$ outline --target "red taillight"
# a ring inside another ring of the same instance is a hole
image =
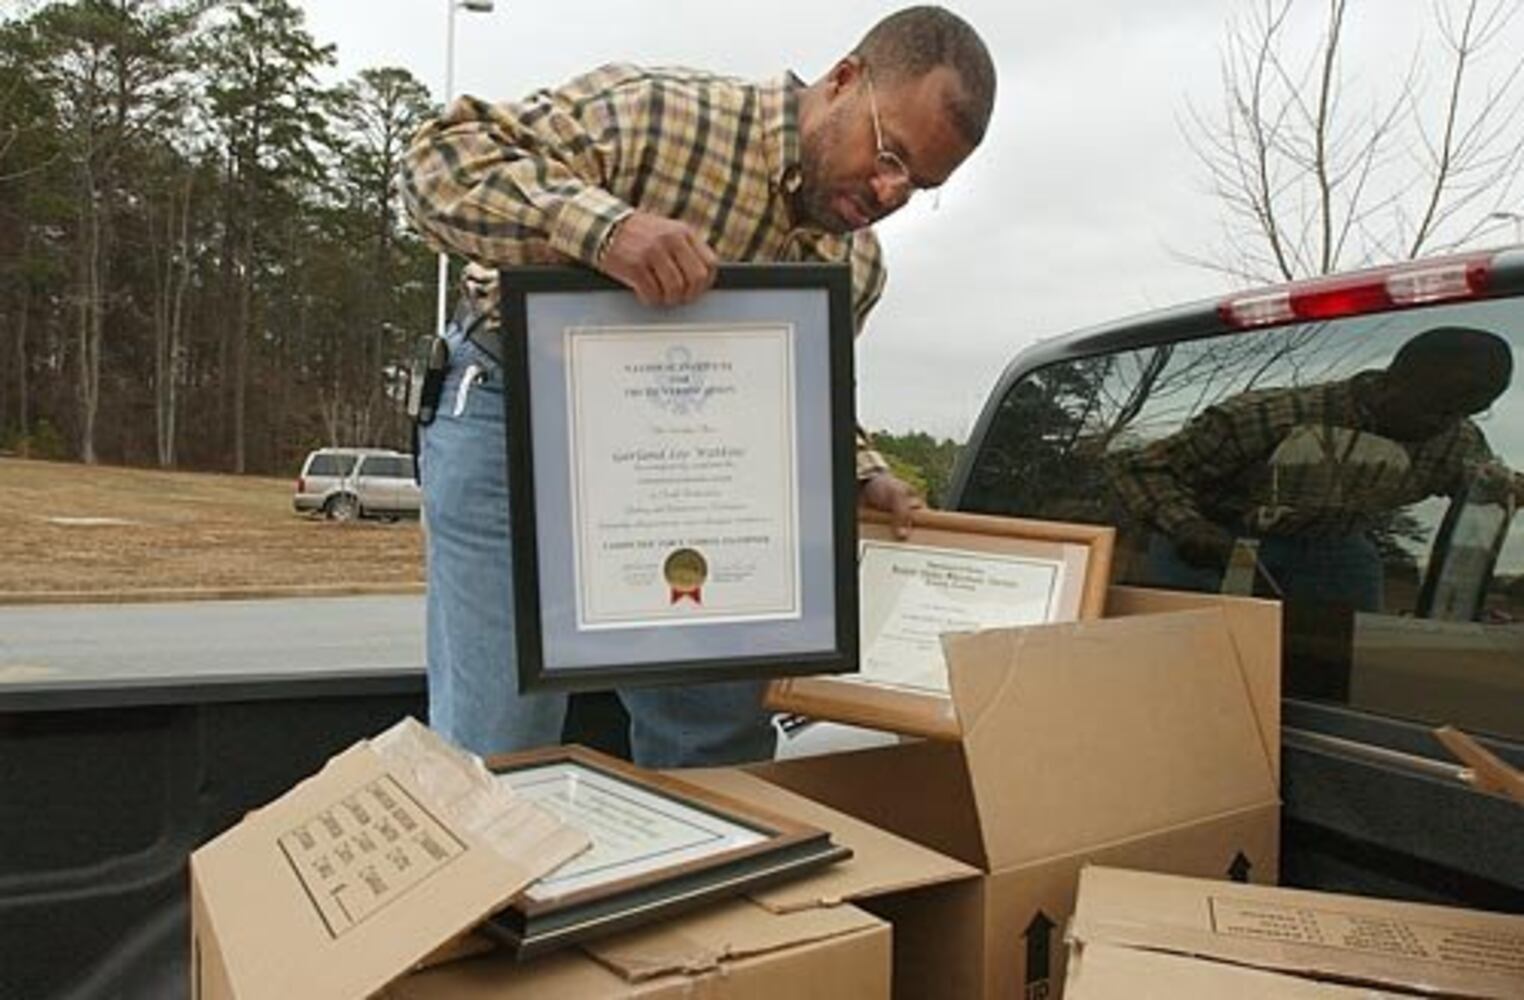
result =
[[[1299,321],[1322,320],[1479,296],[1486,290],[1492,267],[1492,253],[1433,262],[1406,264],[1343,276],[1299,282],[1275,289],[1247,293],[1227,299],[1217,308],[1224,322],[1239,329]]]
[[[1324,319],[1384,310],[1393,306],[1384,283],[1372,284],[1358,284],[1340,288],[1331,288],[1304,295],[1292,295],[1291,309],[1298,317],[1306,319]]]
[[[305,483],[305,479],[300,476],[296,482],[296,493],[302,494],[306,492]]]

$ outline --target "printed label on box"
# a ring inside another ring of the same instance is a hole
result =
[[[1351,913],[1264,901],[1256,902],[1212,896],[1210,900],[1214,932],[1224,935],[1320,946],[1439,962],[1470,969],[1524,973],[1524,934],[1486,928],[1417,923],[1387,915]]]
[[[437,820],[391,776],[385,776],[347,794],[304,823],[281,835],[278,843],[333,938],[337,938],[402,896],[407,890],[429,878],[466,850],[466,845]]]

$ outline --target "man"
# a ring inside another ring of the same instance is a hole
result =
[[[991,57],[972,27],[945,10],[923,6],[902,10],[873,26],[854,50],[808,87],[794,77],[757,85],[694,71],[608,66],[512,105],[461,98],[421,131],[401,165],[402,196],[416,224],[435,244],[469,258],[467,312],[451,344],[452,361],[438,416],[424,433],[422,463],[428,536],[428,649],[431,722],[448,736],[480,754],[559,742],[566,704],[564,695],[517,695],[514,669],[511,550],[493,267],[507,264],[572,261],[597,269],[627,285],[647,306],[690,303],[712,286],[720,260],[849,261],[858,329],[884,288],[885,272],[871,224],[903,206],[917,190],[940,186],[981,141],[991,111],[995,82]],[[770,757],[775,737],[760,704],[763,684],[746,682],[620,692],[631,716],[631,746],[636,762],[652,766],[715,764]],[[862,501],[891,513],[903,533],[920,500],[860,438],[858,472]]]
[[[1289,600],[1328,602],[1371,612],[1382,608],[1383,564],[1370,530],[1381,515],[1434,495],[1456,496],[1478,479],[1524,496],[1516,476],[1511,485],[1470,416],[1485,411],[1512,381],[1512,355],[1506,340],[1483,330],[1444,326],[1416,335],[1400,348],[1386,369],[1360,373],[1344,381],[1245,392],[1208,408],[1176,434],[1113,458],[1108,469],[1116,494],[1129,516],[1158,530],[1148,552],[1148,582],[1215,590],[1240,538],[1255,540],[1259,565],[1279,595]]]

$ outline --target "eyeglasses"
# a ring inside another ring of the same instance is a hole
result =
[[[866,82],[876,146],[875,163],[879,175],[896,186],[904,186],[908,198],[920,189],[913,179],[909,167],[900,156],[885,146],[880,117],[871,75],[864,65],[864,78]]]

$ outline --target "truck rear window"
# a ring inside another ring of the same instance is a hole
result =
[[[1524,298],[1503,298],[1263,329],[1108,353],[1047,365],[1012,385],[976,451],[959,507],[980,512],[1119,525],[1117,577],[1133,585],[1257,594],[1282,600],[1286,617],[1286,694],[1350,705],[1425,723],[1447,723],[1515,738],[1524,737],[1524,521],[1514,513],[1524,494],[1524,386],[1513,367],[1524,362]]]

